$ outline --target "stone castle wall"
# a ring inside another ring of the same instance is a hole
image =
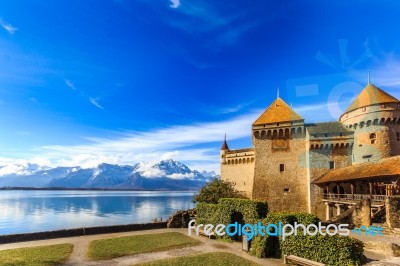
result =
[[[351,154],[352,150],[350,146],[342,148],[334,149],[336,148],[322,149],[313,149],[309,150],[308,162],[309,162],[309,177],[310,182],[311,182],[320,177],[326,173],[330,170],[330,162],[334,162],[334,168],[338,168],[345,167],[351,165]],[[318,185],[310,184],[310,204],[311,212],[317,215],[321,220],[325,220],[326,211],[325,206],[322,200],[322,195],[325,189],[321,189]]]
[[[361,108],[354,110],[343,115],[340,120],[346,127],[355,131],[354,135],[355,141],[353,151],[353,164],[368,162],[376,162],[384,158],[400,155],[400,110],[398,104],[394,103],[389,104],[374,105]]]
[[[221,176],[222,180],[233,182],[235,186],[235,188],[248,198],[252,198],[252,192],[254,177],[254,164],[255,158],[253,149],[244,149],[240,150],[234,150],[225,152],[224,159],[225,163],[221,163]]]
[[[306,144],[305,139],[304,128],[299,134],[270,137],[256,132],[253,135],[253,142],[255,149],[255,169],[253,193],[253,198],[267,201],[271,211],[280,211],[287,210],[308,212],[307,204],[308,192],[307,176],[305,148]],[[283,165],[283,171],[281,171],[281,165]]]

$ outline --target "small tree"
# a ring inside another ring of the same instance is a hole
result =
[[[245,198],[239,191],[235,189],[233,182],[226,181],[215,179],[213,181],[203,186],[198,193],[194,195],[193,202],[197,202],[217,204],[220,198]]]

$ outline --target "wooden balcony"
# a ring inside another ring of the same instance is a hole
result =
[[[350,204],[354,204],[361,200],[367,199],[371,199],[371,205],[374,206],[383,206],[386,198],[386,195],[380,195],[360,194],[342,194],[324,193],[322,199],[323,197],[323,201],[327,202],[338,203]]]

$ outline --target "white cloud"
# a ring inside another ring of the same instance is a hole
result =
[[[64,79],[65,84],[70,88],[74,90],[76,90],[76,88],[72,81],[67,79]]]
[[[397,56],[393,54],[389,54],[384,61],[380,63],[378,67],[374,69],[375,68],[371,69],[371,82],[378,86],[378,87],[385,86],[391,87],[400,86],[400,79],[399,75],[400,71],[400,58]]]
[[[141,175],[147,178],[163,177],[166,176],[166,172],[157,168],[154,168],[152,163],[150,162],[145,162],[147,163],[142,162],[141,164],[140,162],[139,168],[136,170],[141,173]]]
[[[192,173],[188,173],[184,174],[174,173],[175,174],[167,175],[168,178],[175,179],[186,179],[184,178],[192,179],[194,178],[194,174]]]
[[[89,98],[90,103],[91,103],[95,106],[100,109],[103,109],[104,111],[104,107],[99,104],[98,99],[94,98]]]
[[[219,146],[223,139],[224,133],[227,132],[229,140],[239,139],[245,137],[250,138],[249,131],[252,123],[257,117],[262,110],[256,110],[248,114],[239,116],[229,120],[204,123],[199,123],[191,125],[179,125],[156,129],[145,132],[114,132],[109,138],[88,137],[85,144],[66,146],[54,145],[38,147],[28,153],[27,151],[21,151],[20,156],[15,152],[15,156],[24,158],[24,162],[36,163],[53,167],[56,166],[67,166],[71,167],[80,166],[83,168],[92,168],[102,163],[119,164],[132,164],[143,161],[151,163],[157,162],[161,160],[172,159],[181,161],[194,170],[209,170],[219,171]],[[5,165],[19,161],[18,159],[0,158],[0,165]],[[200,148],[195,146],[198,145],[208,145],[208,148]],[[149,176],[160,173],[148,172]],[[29,160],[29,154],[33,155]]]
[[[12,25],[8,23],[7,23],[1,19],[0,20],[0,26],[10,34],[13,34],[19,29],[17,28]]]
[[[177,8],[181,5],[180,0],[169,0],[170,2],[170,7],[173,8]]]

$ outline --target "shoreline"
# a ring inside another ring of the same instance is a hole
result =
[[[131,224],[117,225],[105,226],[87,227],[67,229],[48,231],[29,233],[10,234],[4,235],[0,235],[0,244],[16,243],[17,242],[33,241],[50,239],[81,236],[114,233],[126,232],[135,231],[157,229],[162,229],[167,228],[167,221],[163,222],[157,222],[138,224]]]
[[[19,191],[23,190],[26,191],[42,191],[40,190],[49,191],[124,191],[145,192],[198,192],[198,190],[162,190],[152,189],[154,190],[146,189],[147,190],[139,189],[126,189],[104,188],[68,188],[52,187],[46,188],[24,187],[0,187],[0,191]]]

